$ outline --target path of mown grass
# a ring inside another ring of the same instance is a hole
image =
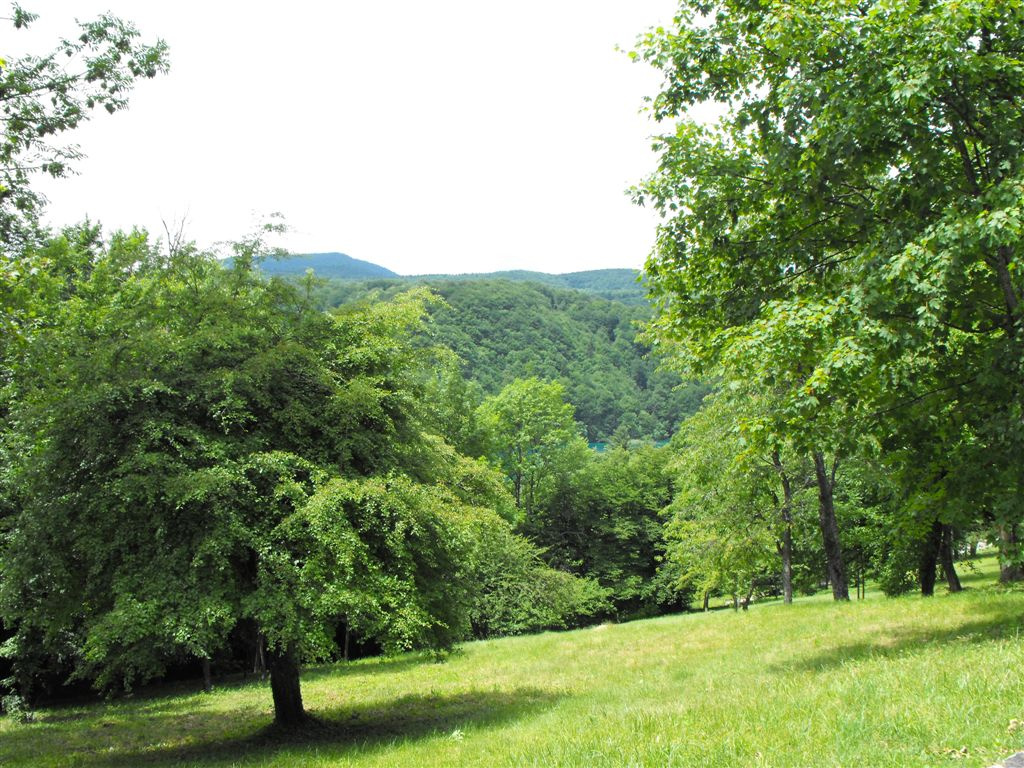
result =
[[[34,725],[0,724],[0,766],[130,766],[141,765],[262,766],[687,766],[985,766],[1024,746],[1024,731],[1009,729],[1011,719],[1024,720],[1024,593],[984,586],[978,576],[966,593],[932,598],[871,599],[846,605],[814,600],[792,606],[768,605],[747,612],[687,615],[577,631],[469,644],[443,665],[418,656],[307,669],[303,688],[307,706],[320,720],[311,732],[288,736],[267,729],[271,716],[269,690],[258,684],[223,687],[212,695],[168,695],[42,712]]]

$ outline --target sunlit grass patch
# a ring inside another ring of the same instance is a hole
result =
[[[985,766],[1024,746],[1024,642],[1024,592],[993,586],[993,564],[987,558],[962,594],[868,600],[842,605],[819,601],[764,605],[750,611],[684,615],[583,630],[467,644],[443,664],[423,654],[307,669],[302,690],[315,726],[296,734],[273,730],[269,690],[258,682],[221,685],[214,694],[178,693],[41,711],[33,725],[0,724],[0,766],[123,766],[146,765],[245,766],[666,766]]]

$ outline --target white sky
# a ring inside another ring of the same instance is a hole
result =
[[[110,229],[140,225],[162,234],[162,223],[187,219],[186,235],[204,245],[245,235],[260,215],[281,211],[292,229],[282,244],[296,252],[341,251],[405,274],[530,269],[554,272],[641,266],[654,240],[655,214],[633,206],[624,190],[655,168],[649,138],[658,128],[640,111],[643,97],[657,91],[658,73],[622,54],[647,27],[670,23],[676,0],[519,0],[513,3],[461,0],[226,2],[110,0],[30,0],[24,4],[41,15],[34,36],[47,45],[58,32],[73,34],[73,18],[88,20],[107,10],[136,23],[147,41],[162,36],[171,47],[171,74],[138,84],[127,112],[97,115],[73,137],[88,157],[77,165],[79,176],[45,184],[51,224],[65,224],[88,216]]]

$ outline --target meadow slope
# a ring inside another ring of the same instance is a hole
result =
[[[303,735],[273,731],[269,690],[259,683],[222,684],[211,696],[164,689],[125,700],[44,710],[31,725],[0,722],[0,766],[116,766],[161,765],[226,766],[608,766],[985,766],[1024,746],[1024,679],[1024,592],[993,587],[987,572],[968,579],[967,592],[930,598],[869,599],[844,605],[811,598],[790,607],[763,604],[749,611],[683,615],[577,631],[466,644],[444,664],[420,655],[309,668],[304,676],[304,697],[318,724]]]

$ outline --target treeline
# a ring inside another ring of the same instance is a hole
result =
[[[667,440],[686,416],[696,411],[708,387],[698,384],[681,385],[678,375],[662,370],[647,345],[637,340],[640,324],[651,318],[649,305],[627,305],[582,293],[535,283],[488,279],[454,280],[441,278],[423,282],[445,302],[431,306],[431,339],[455,352],[461,362],[461,374],[473,383],[476,400],[496,393],[517,378],[533,377],[561,381],[590,442],[636,439]],[[324,302],[329,306],[376,297],[386,298],[408,289],[408,281],[381,280],[363,282],[329,281],[324,288]]]
[[[646,289],[642,284],[638,270],[613,268],[554,274],[525,270],[508,270],[485,273],[418,275],[402,277],[403,281],[416,284],[458,282],[473,282],[495,280],[532,283],[558,289],[579,291],[592,296],[633,306],[648,306]]]

